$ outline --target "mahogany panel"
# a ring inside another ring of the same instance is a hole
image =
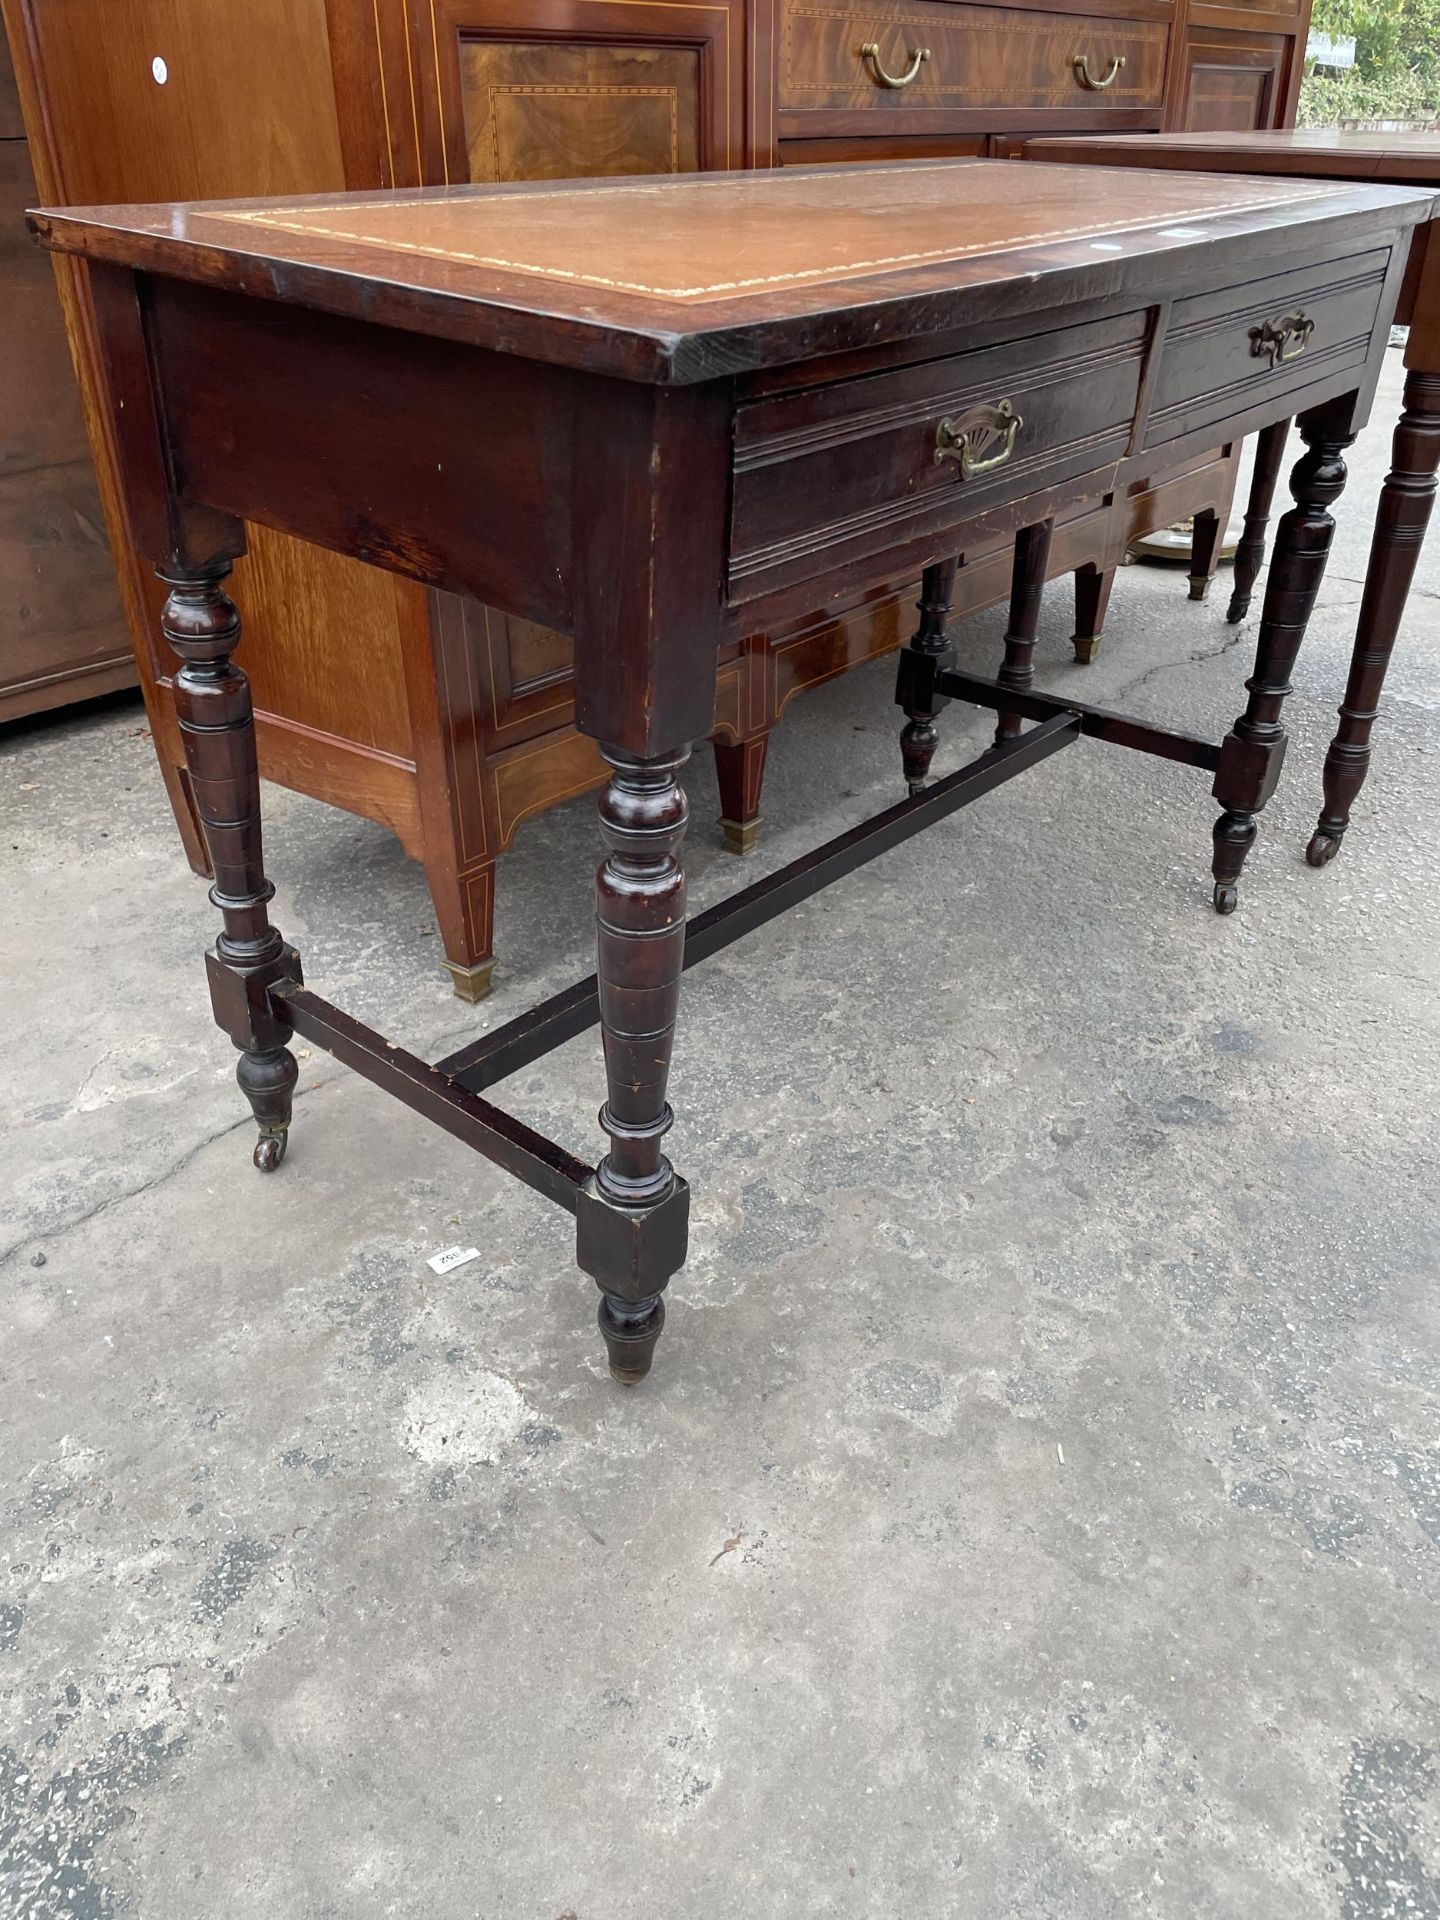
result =
[[[151,350],[182,410],[170,447],[181,491],[238,516],[292,532],[433,586],[482,595],[559,626],[569,625],[570,453],[556,419],[567,389],[513,356],[476,356],[448,343],[157,277],[148,283]],[[393,407],[396,393],[406,393],[414,419],[431,421],[446,444],[442,453],[407,436],[382,445],[372,435],[367,396]],[[448,554],[464,549],[463,526],[475,519],[475,502],[483,502],[493,572],[485,580],[452,575]],[[345,386],[312,381],[309,368],[343,356],[350,371]]]

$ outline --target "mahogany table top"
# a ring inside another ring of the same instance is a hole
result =
[[[660,382],[689,382],[1048,306],[1137,283],[1152,256],[1295,232],[1312,222],[1394,205],[1415,195],[1339,182],[1218,179],[1209,174],[1151,174],[965,159],[652,178],[35,212],[30,225],[50,246],[85,256],[558,362]]]
[[[1414,132],[1366,132],[1318,128],[1310,129],[1047,136],[1025,142],[1025,154],[1059,161],[1082,160],[1089,153],[1109,165],[1187,167],[1292,177],[1368,180],[1440,186],[1440,129]]]

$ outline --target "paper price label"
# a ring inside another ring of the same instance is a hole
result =
[[[427,1259],[427,1265],[437,1274],[445,1274],[481,1257],[479,1249],[472,1247],[467,1249],[457,1246],[452,1246]]]

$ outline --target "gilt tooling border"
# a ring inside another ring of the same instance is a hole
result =
[[[325,224],[312,216],[397,209],[395,197],[357,199],[353,196],[312,204],[300,220],[267,208],[194,209],[207,220],[330,240],[445,261],[455,261],[509,273],[679,301],[702,301],[759,288],[781,288],[841,282],[868,274],[983,255],[1011,253],[1044,243],[1074,239],[1093,240],[1204,219],[1332,197],[1347,190],[1347,183],[1286,183],[1289,190],[1279,196],[1272,180],[1259,189],[1204,206],[1106,221],[1090,219],[1078,224],[1019,231],[1002,240],[991,238],[836,262],[812,268],[719,280],[691,286],[662,285],[449,246]],[[583,198],[591,206],[599,197],[656,195],[675,191],[674,176],[647,185],[629,181],[610,187],[563,187],[528,190],[525,201]],[[987,167],[994,162],[950,160],[933,163],[909,162],[895,167],[868,169],[871,177]],[[749,182],[750,176],[697,176],[684,181],[687,188],[730,189]],[[769,191],[786,176],[764,176]],[[811,184],[805,175],[791,176],[797,186]]]

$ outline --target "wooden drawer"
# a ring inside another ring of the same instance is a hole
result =
[[[1161,353],[1143,444],[1149,448],[1234,415],[1240,406],[1304,389],[1318,380],[1352,367],[1359,369],[1366,359],[1390,253],[1385,248],[1321,266],[1304,268],[1222,293],[1197,296],[1175,303]]]
[[[1070,328],[923,363],[755,399],[738,409],[735,434],[729,599],[736,605],[824,572],[842,557],[872,556],[994,506],[1105,468],[1125,451],[1136,409],[1148,316],[1137,314]]]
[[[865,112],[900,120],[925,115],[984,112],[993,118],[1037,111],[1063,111],[1070,117],[1143,110],[1159,119],[1169,30],[1164,22],[1038,12],[1003,7],[955,4],[948,0],[873,0],[787,0],[783,20],[778,101],[781,111]]]

